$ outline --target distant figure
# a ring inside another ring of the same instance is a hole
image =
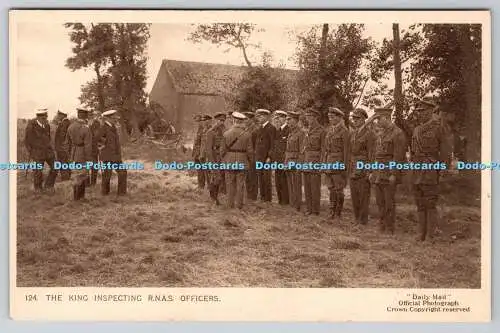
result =
[[[118,129],[116,125],[118,121],[117,115],[118,115],[116,110],[109,110],[102,113],[103,119],[103,123],[98,133],[98,144],[100,149],[99,156],[104,165],[110,163],[117,164],[122,163],[122,159],[121,144]],[[127,170],[123,169],[116,169],[115,171],[118,177],[117,195],[125,195],[127,192]],[[107,168],[102,171],[101,190],[101,195],[108,195],[110,192],[110,183],[113,170]]]
[[[70,123],[66,113],[58,111],[55,120],[56,124],[55,139],[55,147],[56,157],[59,162],[64,163],[69,163],[69,150],[66,144],[66,137],[67,133]],[[71,177],[71,169],[64,170],[64,169],[59,171],[62,181],[68,181]]]
[[[222,163],[242,163],[246,170],[253,154],[253,147],[251,137],[245,125],[246,116],[243,114],[235,111],[232,115],[234,125],[224,133],[224,139],[221,149]],[[225,174],[226,178],[227,204],[229,208],[234,208],[235,206],[240,209],[243,207],[244,200],[245,180],[245,170],[226,170]]]
[[[290,132],[290,128],[287,123],[287,112],[281,110],[277,110],[274,112],[275,116],[275,121],[277,130],[273,150],[273,161],[280,163],[284,163],[285,157],[285,153],[287,144],[287,140]],[[286,172],[285,170],[275,170],[275,184],[278,201],[279,205],[289,205],[289,197]]]
[[[55,154],[51,144],[50,127],[48,120],[48,112],[46,108],[36,109],[35,112],[36,117],[28,122],[25,131],[25,146],[29,154],[29,158],[34,162],[42,164],[44,166],[46,162],[50,169],[47,177],[45,181],[44,187],[42,187],[43,181],[43,171],[35,169],[33,172],[34,192],[41,192],[45,189],[51,192],[54,192],[54,186],[57,175],[57,172],[54,168]]]
[[[88,110],[81,108],[77,108],[77,115],[78,119],[69,126],[66,138],[66,144],[69,148],[70,152],[70,161],[85,164],[87,162],[92,160],[92,134],[87,122],[89,114]],[[84,167],[80,170],[76,170],[76,176],[73,182],[73,200],[82,200],[85,196],[85,191],[89,175],[88,169]]]

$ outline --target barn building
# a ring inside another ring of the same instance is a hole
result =
[[[228,97],[232,94],[247,68],[243,66],[170,60],[163,60],[149,96],[150,104],[160,110],[164,117],[172,122],[178,130],[189,131],[194,128],[193,116],[197,114],[214,114],[218,112],[229,112],[234,109]],[[295,80],[296,70],[282,70],[291,80]]]

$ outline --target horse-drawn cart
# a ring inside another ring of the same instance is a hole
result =
[[[182,132],[177,132],[173,126],[162,119],[161,121],[148,125],[144,132],[144,136],[147,141],[159,146],[160,149],[167,149],[172,150],[180,148],[182,145],[182,139],[183,137]]]

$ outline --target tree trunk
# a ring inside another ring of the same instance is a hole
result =
[[[97,90],[99,109],[100,112],[104,112],[105,110],[104,88],[103,84],[103,80],[100,71],[100,64],[96,62],[94,65],[94,69],[96,73],[97,79]]]
[[[395,117],[398,121],[402,121],[403,113],[402,107],[403,107],[402,82],[402,75],[400,55],[400,39],[399,24],[395,23],[393,25],[393,49],[394,71],[395,80],[394,99],[395,113]]]
[[[318,59],[318,66],[320,73],[319,77],[320,81],[320,87],[323,89],[327,89],[327,87],[324,83],[326,80],[325,76],[327,73],[325,69],[326,61],[327,39],[328,41],[329,25],[327,24],[323,24],[322,29],[321,42]],[[320,123],[324,124],[328,124],[327,106],[329,94],[326,94],[326,92],[320,92],[319,96],[320,96],[320,110],[321,115],[320,119]]]

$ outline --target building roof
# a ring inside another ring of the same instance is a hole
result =
[[[171,60],[163,60],[160,71],[165,70],[172,79],[177,92],[183,94],[210,95],[225,95],[231,92],[236,84],[238,83],[248,67],[244,66],[236,66],[232,65],[208,63]],[[286,69],[276,69],[283,73],[290,82],[295,80],[297,71]]]

